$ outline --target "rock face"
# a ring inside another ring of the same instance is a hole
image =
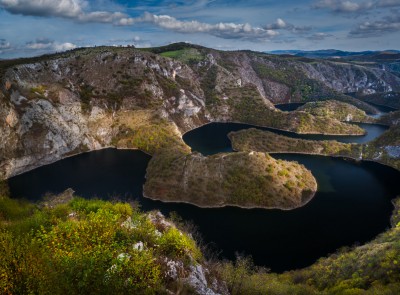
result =
[[[299,115],[293,120],[275,109],[273,103],[285,101],[295,101],[333,96],[343,98],[342,92],[362,90],[380,91],[399,90],[400,78],[378,69],[324,61],[315,61],[272,56],[250,52],[222,52],[186,44],[174,44],[169,47],[144,50],[129,48],[112,48],[102,47],[76,50],[62,54],[25,60],[0,62],[0,138],[0,178],[6,178],[60,159],[71,154],[102,148],[112,145],[117,147],[116,138],[135,133],[131,118],[126,121],[126,114],[147,112],[167,122],[178,138],[184,132],[210,121],[240,121],[277,127],[302,132],[320,132],[321,122],[311,117],[300,118],[302,122],[312,122],[305,128],[299,128]],[[184,58],[164,58],[162,53],[174,50],[185,53]],[[143,147],[137,142],[128,147]],[[141,124],[153,124],[150,119]],[[270,119],[259,122],[261,117]],[[260,114],[253,112],[263,110]]]
[[[365,94],[370,94],[378,92],[389,92],[399,88],[398,81],[399,83],[398,77],[390,73],[377,68],[369,68],[364,66],[351,64],[340,62],[334,62],[320,61],[315,63],[304,64],[303,70],[304,69],[308,77],[322,82],[327,86],[343,93],[356,92],[362,92]]]

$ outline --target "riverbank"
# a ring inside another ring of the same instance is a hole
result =
[[[392,128],[375,140],[366,144],[355,144],[342,143],[334,140],[326,141],[316,141],[292,138],[276,134],[271,132],[254,129],[248,129],[230,133],[228,138],[232,141],[232,146],[235,151],[260,151],[268,153],[287,153],[308,154],[329,156],[349,158],[359,161],[368,161],[375,162],[400,170],[400,159],[396,157],[391,157],[386,153],[387,146],[391,146],[389,142],[384,145],[386,137],[397,139],[398,128]]]

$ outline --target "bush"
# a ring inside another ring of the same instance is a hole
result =
[[[178,230],[172,225],[159,231],[149,217],[125,203],[115,203],[99,200],[88,200],[76,198],[66,203],[48,207],[41,205],[36,206],[25,202],[5,198],[0,200],[0,294],[151,294],[162,293],[170,282],[163,273],[165,269],[165,259],[182,260],[188,263],[193,263],[202,256],[193,239]]]

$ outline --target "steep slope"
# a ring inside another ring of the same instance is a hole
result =
[[[163,53],[156,53],[130,48],[110,48],[104,47],[81,49],[66,53],[25,60],[5,61],[0,64],[2,76],[0,94],[1,114],[4,119],[0,123],[0,132],[3,139],[0,145],[0,159],[1,175],[10,176],[59,159],[66,155],[113,145],[125,147],[130,142],[129,147],[142,147],[138,141],[120,140],[132,137],[140,126],[142,136],[154,138],[154,134],[147,132],[149,128],[158,130],[160,125],[175,132],[167,132],[166,136],[180,142],[181,133],[210,121],[238,121],[307,133],[341,133],[362,134],[361,129],[333,120],[329,123],[302,112],[289,114],[275,110],[271,101],[294,90],[281,82],[261,77],[254,71],[255,63],[271,64],[270,72],[279,78],[278,59],[273,63],[269,62],[270,57],[250,52],[221,52],[200,47],[186,48],[186,44],[178,44],[179,51],[172,47],[157,50]],[[294,77],[285,76],[289,82],[298,76],[296,84],[302,85],[304,76],[296,72]],[[325,91],[334,91],[323,86],[315,88],[315,97]],[[151,153],[155,148],[150,141],[146,150]],[[301,89],[293,91],[293,96],[300,97]],[[167,53],[175,58],[164,57]],[[319,81],[306,80],[315,84]],[[274,84],[279,88],[275,93]],[[293,63],[284,59],[283,63]]]
[[[0,116],[5,119],[0,121],[0,177],[5,178],[63,158],[70,155],[111,146],[122,148],[137,148],[157,157],[153,157],[151,167],[162,166],[167,172],[184,157],[190,155],[190,149],[182,140],[182,133],[209,122],[216,121],[233,121],[260,125],[302,133],[363,134],[363,130],[356,126],[344,123],[334,118],[318,117],[306,112],[281,112],[272,105],[278,101],[327,99],[331,97],[363,105],[360,101],[345,96],[339,91],[350,91],[352,87],[364,87],[368,89],[397,89],[400,83],[398,78],[385,73],[361,67],[358,71],[330,62],[277,57],[253,52],[224,52],[182,43],[159,48],[147,49],[105,47],[79,49],[59,54],[28,59],[0,61]],[[298,191],[306,190],[314,191],[313,181]],[[187,201],[190,194],[186,193],[181,201]],[[210,188],[206,193],[215,194]]]

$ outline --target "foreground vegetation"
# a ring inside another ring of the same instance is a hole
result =
[[[195,266],[203,259],[200,251],[193,239],[176,228],[174,224],[167,221],[158,213],[143,213],[135,206],[123,203],[73,198],[68,192],[54,199],[50,199],[40,204],[35,204],[7,198],[4,190],[0,199],[0,294],[151,294],[192,290],[184,279],[189,275],[191,266]]]
[[[391,228],[366,245],[342,248],[333,254],[304,269],[291,271],[282,274],[270,273],[267,269],[254,266],[250,257],[239,257],[233,262],[205,258],[194,240],[156,212],[143,213],[134,205],[124,203],[89,200],[73,197],[68,192],[38,204],[8,198],[6,184],[2,182],[0,205],[0,294],[172,294],[205,294],[211,290],[222,294],[397,294],[400,289],[400,198],[394,201],[395,209],[392,217]],[[211,283],[204,292],[189,284],[190,275],[195,265],[208,267],[206,274],[207,281]]]

